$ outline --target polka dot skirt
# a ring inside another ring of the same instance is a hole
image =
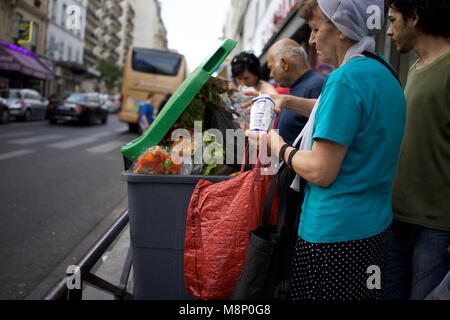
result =
[[[391,235],[391,226],[383,232],[371,238],[359,240],[324,244],[309,243],[298,237],[292,264],[292,272],[290,284],[290,299],[295,300],[334,300],[338,301],[351,300],[381,300],[383,296],[384,280],[385,269]]]

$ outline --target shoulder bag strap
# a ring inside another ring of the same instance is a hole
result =
[[[365,51],[365,52],[361,53],[365,56],[376,60],[383,64],[392,74],[397,80],[401,87],[402,85],[402,84],[396,73],[392,67],[383,59],[377,55],[370,52]]]

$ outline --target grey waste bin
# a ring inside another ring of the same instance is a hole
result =
[[[189,202],[194,189],[198,181],[202,179],[214,182],[218,182],[233,178],[229,176],[186,176],[164,175],[136,175],[124,170],[122,174],[122,180],[126,181],[128,186],[128,202],[130,218],[130,235],[133,257],[134,297],[139,300],[146,299],[157,300],[161,299],[180,300],[195,299],[186,293],[184,282],[184,256],[185,226]]]

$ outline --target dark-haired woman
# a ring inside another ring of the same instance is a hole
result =
[[[277,94],[276,90],[272,85],[265,81],[261,79],[261,69],[259,60],[254,54],[246,52],[242,52],[233,58],[231,65],[233,78],[237,80],[240,86],[253,87],[259,92],[267,94]]]

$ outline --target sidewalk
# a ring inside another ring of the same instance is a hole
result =
[[[71,253],[52,270],[48,275],[26,298],[26,300],[43,300],[50,292],[63,278],[66,274],[66,270],[68,266],[77,264],[100,238],[124,212],[128,206],[128,197],[125,196],[120,202],[118,206],[99,223],[80,243],[78,243]],[[120,278],[130,243],[129,232],[129,224],[127,224],[119,235],[105,252],[91,271],[99,277],[114,284],[119,284]],[[92,300],[102,300],[115,299],[112,295],[104,292],[86,284],[85,286],[86,290],[83,294],[83,299]],[[133,294],[133,276],[131,271],[127,288],[129,293]]]
[[[92,273],[105,280],[115,285],[119,284],[120,279],[130,244],[129,224],[128,224],[104,254],[91,271]],[[83,300],[114,300],[114,296],[111,294],[98,289],[85,282],[83,289]],[[132,268],[127,286],[127,291],[133,295],[133,272]]]

